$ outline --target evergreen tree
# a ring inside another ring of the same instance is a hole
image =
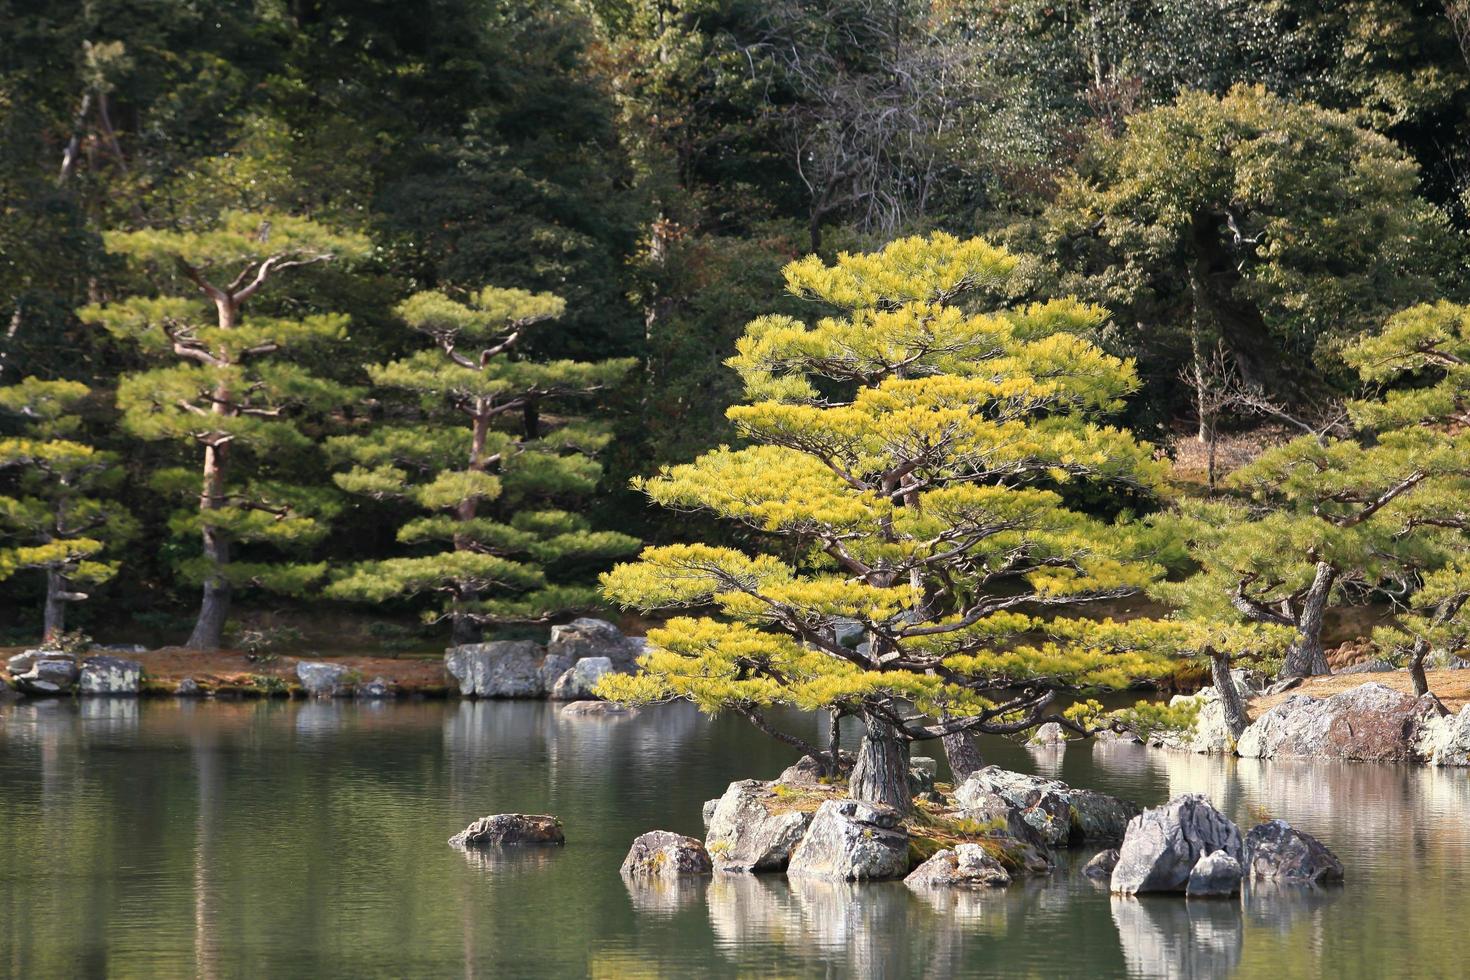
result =
[[[198,230],[146,230],[109,232],[106,247],[150,273],[164,287],[160,295],[136,296],[84,308],[79,315],[132,342],[151,360],[177,363],[123,376],[117,392],[125,429],[146,440],[176,440],[202,451],[202,474],[174,468],[157,474],[154,485],[160,490],[196,494],[197,506],[172,521],[174,532],[200,535],[202,555],[183,564],[185,578],[203,583],[203,600],[188,646],[206,650],[218,648],[234,588],[252,584],[276,591],[298,592],[325,571],[321,564],[285,564],[235,559],[234,545],[302,548],[321,537],[334,503],[320,491],[291,485],[266,475],[276,454],[309,451],[313,442],[301,429],[298,413],[328,411],[351,400],[351,389],[315,377],[297,364],[271,355],[346,342],[346,318],[334,313],[287,317],[245,314],[245,307],[282,274],[308,265],[365,255],[369,244],[359,236],[332,231],[307,219],[287,215],[226,212],[214,226]],[[255,453],[256,474],[238,473],[237,455]]]
[[[1053,615],[1145,587],[1159,574],[1140,526],[1085,515],[1072,502],[1090,490],[1146,500],[1165,472],[1149,447],[1103,421],[1137,385],[1131,365],[1102,353],[1086,338],[1103,324],[1102,310],[1070,300],[987,310],[983,295],[1006,284],[1017,260],[984,242],[937,235],[898,240],[875,254],[841,255],[830,267],[814,256],[786,267],[787,289],[823,310],[813,324],[775,314],[752,321],[730,362],[744,381],[746,401],[728,412],[749,448],[721,448],[640,483],[651,500],[677,510],[706,510],[771,537],[771,550],[755,555],[699,543],[653,547],[602,577],[608,598],[639,609],[716,607],[718,614],[681,618],[651,632],[645,675],[603,682],[602,694],[631,703],[685,697],[707,710],[734,710],[769,732],[764,709],[781,704],[863,717],[866,731],[851,784],[855,797],[907,806],[903,742],[969,732],[1017,732],[1040,722],[1057,685],[1121,687],[1169,669],[1171,658],[1119,642],[1120,627]],[[1058,719],[1081,733],[1090,730],[1096,703],[1080,705]]]
[[[533,362],[515,357],[535,325],[562,315],[564,302],[551,294],[487,287],[463,304],[440,292],[420,292],[397,309],[409,328],[430,338],[435,346],[367,371],[376,385],[417,396],[421,413],[400,424],[384,424],[365,434],[331,439],[332,453],[354,465],[334,478],[342,489],[380,499],[406,499],[429,513],[404,523],[397,536],[401,543],[435,549],[425,553],[359,564],[332,583],[327,592],[334,597],[375,601],[427,592],[445,593],[446,601],[430,618],[453,620],[455,643],[474,642],[483,623],[545,620],[562,612],[596,605],[596,588],[566,580],[637,548],[638,540],[615,532],[595,530],[571,507],[596,489],[602,471],[594,457],[608,443],[608,433],[598,425],[545,413],[616,382],[634,365],[629,360]]]
[[[22,570],[39,570],[45,573],[44,640],[53,641],[65,631],[66,604],[89,598],[81,589],[105,583],[116,574],[118,562],[101,559],[101,553],[126,541],[134,531],[133,520],[122,506],[105,495],[117,490],[124,474],[118,456],[76,441],[81,423],[76,411],[89,392],[81,383],[28,378],[0,390],[0,410],[23,417],[27,424],[23,435],[0,438],[0,468],[19,469],[15,496],[0,496],[0,521],[17,544],[0,550],[0,579]]]

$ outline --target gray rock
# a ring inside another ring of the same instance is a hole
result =
[[[1066,732],[1058,722],[1048,722],[1038,727],[1027,741],[1028,745],[1040,747],[1049,747],[1064,746],[1067,740]]]
[[[9,669],[17,689],[24,693],[34,695],[58,695],[72,693],[80,677],[80,670],[75,658],[69,654],[47,651],[28,651],[9,660]]]
[[[538,668],[538,673],[543,689],[549,692],[563,675],[575,665],[576,661],[572,658],[564,654],[546,655]]]
[[[923,766],[915,766],[911,764],[908,770],[908,782],[911,794],[915,796],[935,791],[935,771]]]
[[[866,633],[866,626],[859,620],[843,617],[838,617],[833,622],[835,639],[838,644],[849,649],[855,649],[864,641]]]
[[[1061,846],[1092,841],[1108,841],[1121,839],[1130,819],[1140,811],[1136,804],[1089,790],[1075,789],[1058,780],[1008,771],[995,766],[988,766],[971,774],[953,793],[956,801],[962,808],[979,810],[987,806],[985,793],[997,794],[1019,809],[1026,822],[1037,832],[1048,846]]]
[[[771,813],[765,804],[775,799],[769,785],[755,779],[732,782],[710,816],[705,844],[717,870],[737,872],[775,871],[786,868],[794,850],[801,840],[812,818],[810,814],[798,812]]]
[[[805,755],[781,772],[775,781],[784,785],[804,787],[828,786],[845,781],[846,775],[850,773],[854,761],[849,753],[839,752],[839,772],[836,778],[828,776],[823,762],[809,755]]]
[[[908,832],[902,827],[900,813],[891,807],[849,799],[833,799],[821,803],[801,840],[791,854],[787,875],[823,878],[834,880],[878,880],[902,877],[908,870]]]
[[[99,654],[143,654],[149,650],[146,646],[139,644],[94,644],[90,645],[88,652]]]
[[[705,802],[702,807],[701,815],[704,827],[708,830],[713,820],[714,814],[720,802],[719,797]]]
[[[996,792],[977,786],[963,783],[955,792],[955,800],[960,806],[957,816],[972,823],[1018,839],[1037,846],[1047,846],[1046,840],[1027,820],[1021,808]]]
[[[1239,861],[1243,854],[1241,835],[1236,825],[1221,814],[1202,794],[1178,795],[1162,807],[1145,810],[1129,822],[1111,882],[1112,892],[1130,895],[1147,892],[1177,892],[1185,890],[1192,870],[1201,857],[1219,850]]]
[[[1337,671],[1338,675],[1350,675],[1370,673],[1389,672],[1396,670],[1395,666],[1387,660],[1379,659],[1373,659],[1352,665]]]
[[[684,876],[710,874],[713,869],[712,861],[703,843],[697,839],[665,831],[652,831],[639,836],[633,843],[620,869],[623,876],[673,878]]]
[[[448,840],[451,845],[461,848],[532,844],[537,845],[558,845],[566,843],[561,822],[556,816],[508,813],[487,816],[474,821],[463,831]]]
[[[1117,732],[1109,729],[1097,732],[1093,737],[1094,744],[1103,745],[1113,745],[1117,744],[1136,745],[1142,744],[1143,740],[1132,732]]]
[[[1245,837],[1243,862],[1246,873],[1252,881],[1267,881],[1296,884],[1320,884],[1343,881],[1344,871],[1342,863],[1328,848],[1310,835],[1295,829],[1284,820],[1272,820],[1253,828]]]
[[[633,672],[636,668],[636,658],[643,653],[643,644],[623,635],[614,624],[597,618],[583,617],[566,624],[552,627],[547,649],[548,656],[555,657],[561,656],[568,657],[572,663],[590,657],[606,657],[612,662],[614,669],[623,672]]]
[[[450,648],[445,654],[446,670],[459,681],[462,696],[478,698],[539,698],[545,696],[546,688],[541,675],[542,648],[531,641],[493,641]]]
[[[1269,709],[1245,730],[1237,745],[1238,754],[1247,758],[1284,758],[1293,757],[1392,762],[1414,762],[1416,737],[1425,720],[1437,712],[1437,704],[1431,696],[1419,699],[1374,682],[1322,699],[1298,694]]]
[[[604,657],[588,657],[578,661],[558,678],[550,690],[549,695],[552,700],[574,701],[596,699],[593,689],[600,679],[607,674],[614,672],[611,659]]]
[[[1458,714],[1441,716],[1433,715],[1426,717],[1416,738],[1415,749],[1416,755],[1428,765],[1439,767],[1470,767],[1470,704],[1466,704]]]
[[[576,701],[567,703],[559,711],[560,717],[572,719],[594,719],[619,720],[635,717],[639,712],[637,708],[604,701]]]
[[[953,849],[940,850],[905,877],[904,883],[911,888],[950,887],[955,888],[1005,887],[1011,883],[1011,875],[1002,864],[977,843],[960,843]]]
[[[1239,893],[1243,873],[1240,861],[1223,850],[1218,850],[1201,857],[1189,873],[1185,891],[1189,897],[1228,897]]]
[[[397,689],[394,683],[380,676],[370,681],[359,684],[354,688],[353,693],[356,698],[366,700],[380,700],[391,699],[397,696]]]
[[[30,649],[11,656],[7,659],[6,668],[7,672],[14,676],[29,671],[37,659],[64,656],[57,651],[50,651],[38,649]]]
[[[303,688],[310,697],[328,698],[349,693],[349,686],[345,679],[349,669],[341,664],[322,662],[300,661],[296,666],[296,674]]]
[[[1120,852],[1116,847],[1098,852],[1083,867],[1082,874],[1091,879],[1108,882],[1118,862]]]
[[[142,667],[138,661],[109,656],[87,657],[81,664],[78,687],[82,694],[93,696],[135,696],[139,694],[141,685]]]
[[[1198,710],[1192,727],[1184,731],[1167,731],[1156,733],[1149,743],[1155,747],[1206,754],[1230,754],[1234,752],[1236,742],[1231,733],[1225,714],[1223,702],[1216,687],[1208,687],[1191,696],[1176,696],[1169,701],[1171,708],[1186,703],[1196,704]]]
[[[204,695],[204,690],[194,678],[190,677],[184,677],[177,685],[174,692],[176,696],[183,697],[199,697]]]

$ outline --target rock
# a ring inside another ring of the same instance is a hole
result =
[[[1243,873],[1240,861],[1223,850],[1217,850],[1200,858],[1189,873],[1185,891],[1189,897],[1228,897],[1239,893]]]
[[[1290,676],[1277,681],[1269,685],[1262,694],[1269,696],[1281,693],[1295,688],[1299,686],[1303,683],[1304,678],[1300,676]]]
[[[1266,711],[1244,731],[1236,747],[1240,756],[1250,758],[1279,758],[1296,757],[1409,763],[1415,759],[1415,741],[1423,722],[1437,710],[1437,704],[1431,696],[1419,699],[1374,682],[1322,699],[1298,694]]]
[[[955,801],[961,805],[958,816],[974,824],[1008,835],[1037,846],[1047,846],[1042,834],[1026,820],[1021,808],[999,794],[984,788],[963,783],[955,792]]]
[[[878,880],[902,877],[908,870],[908,833],[901,825],[901,814],[891,807],[849,799],[833,799],[821,804],[801,840],[791,854],[787,875],[815,877],[837,880]]]
[[[665,831],[652,831],[639,836],[633,843],[620,869],[623,876],[645,876],[671,878],[680,876],[710,874],[713,868],[711,859],[703,843],[697,839]]]
[[[1385,672],[1391,672],[1397,669],[1393,664],[1386,660],[1380,659],[1373,659],[1354,664],[1337,671],[1338,675],[1347,675]]]
[[[549,697],[555,700],[572,701],[593,699],[597,697],[593,692],[593,688],[604,675],[614,672],[611,659],[605,657],[589,657],[578,661],[555,681],[549,693]]]
[[[571,657],[564,654],[545,655],[537,671],[543,690],[549,692],[567,671],[575,665],[576,661]]]
[[[911,888],[950,887],[962,888],[1003,887],[1011,883],[1011,876],[1000,862],[977,843],[960,843],[953,849],[940,850],[905,877],[904,883]]]
[[[988,766],[971,774],[954,792],[955,801],[964,809],[983,809],[986,792],[997,794],[1019,809],[1024,819],[1050,847],[1090,841],[1108,841],[1121,839],[1130,819],[1140,811],[1136,804],[1092,791],[1075,789],[1058,780],[1007,771],[995,766]]]
[[[1295,829],[1284,820],[1272,820],[1253,828],[1245,837],[1243,862],[1246,873],[1252,881],[1270,881],[1294,884],[1319,884],[1342,881],[1344,876],[1343,864],[1328,848],[1313,837]]]
[[[705,802],[702,807],[701,815],[703,824],[707,831],[712,822],[715,811],[721,800],[717,798]]]
[[[1243,855],[1241,835],[1235,824],[1218,812],[1204,796],[1197,794],[1178,795],[1162,807],[1145,810],[1129,822],[1111,880],[1111,891],[1127,895],[1148,892],[1176,892],[1185,890],[1192,870],[1202,856],[1220,850],[1239,861]]]
[[[848,752],[839,752],[837,777],[827,776],[824,762],[809,755],[805,755],[781,772],[775,781],[780,784],[799,787],[826,787],[846,782],[846,778],[850,773],[854,763],[853,757]]]
[[[910,770],[916,769],[926,774],[931,781],[937,778],[939,771],[939,764],[936,758],[924,756],[912,756],[909,761]]]
[[[324,662],[301,661],[296,664],[296,674],[304,690],[309,696],[327,698],[349,693],[349,686],[345,679],[349,671],[344,665]]]
[[[794,850],[801,840],[812,818],[810,814],[798,812],[772,813],[767,809],[765,800],[775,800],[768,784],[754,779],[732,782],[710,816],[705,844],[717,870],[737,872],[775,871],[786,868]]]
[[[643,653],[643,643],[634,638],[625,637],[614,624],[597,618],[583,617],[565,625],[553,626],[547,648],[547,657],[567,657],[573,663],[589,657],[606,657],[611,661],[614,669],[620,672],[630,673],[636,671],[636,658]]]
[[[71,693],[79,680],[80,670],[75,658],[69,654],[40,650],[26,652],[10,659],[8,666],[14,683],[20,692],[35,695],[55,695]]]
[[[1440,767],[1470,767],[1470,704],[1466,704],[1457,715],[1430,716],[1425,719],[1416,738],[1415,753],[1425,764]]]
[[[186,677],[178,682],[174,692],[176,696],[183,697],[199,697],[204,695],[204,690],[194,678],[190,677]]]
[[[612,720],[635,717],[638,713],[637,708],[604,701],[576,701],[565,704],[560,710],[560,715],[565,718],[603,718]]]
[[[78,686],[81,694],[95,696],[136,696],[140,693],[142,666],[138,661],[109,656],[87,657],[81,664]]]
[[[1047,747],[1064,746],[1067,740],[1065,731],[1058,722],[1048,722],[1038,727],[1026,742],[1029,746]]]
[[[838,644],[849,649],[855,649],[864,641],[866,634],[866,627],[860,620],[842,617],[838,617],[833,621],[834,637]]]
[[[462,696],[481,698],[540,698],[546,694],[546,685],[541,675],[542,648],[532,641],[494,641],[453,647],[445,652],[446,670],[459,681]]]
[[[1082,870],[1082,874],[1088,878],[1105,882],[1109,880],[1119,860],[1119,851],[1116,847],[1099,852],[1089,860]]]
[[[1094,734],[1093,743],[1103,745],[1123,744],[1136,745],[1143,744],[1143,740],[1133,732],[1120,732],[1109,729],[1100,731]]]
[[[377,700],[390,699],[397,696],[397,686],[392,682],[380,676],[370,681],[356,685],[353,691],[354,696],[359,699],[370,700]]]
[[[88,652],[96,654],[130,654],[134,655],[146,653],[149,648],[140,644],[94,644],[89,645]]]
[[[561,822],[556,816],[508,813],[487,816],[474,821],[463,831],[449,839],[450,844],[457,847],[487,847],[528,844],[539,845],[560,845],[566,843]]]
[[[918,795],[933,792],[935,788],[935,779],[937,771],[937,763],[931,768],[924,765],[912,765],[912,759],[908,771],[908,779],[911,795]],[[918,757],[926,762],[934,764],[934,760],[923,757]]]

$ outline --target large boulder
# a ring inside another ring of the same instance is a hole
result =
[[[787,867],[793,851],[801,840],[812,818],[810,814],[797,811],[772,812],[768,805],[778,801],[769,784],[756,780],[745,780],[731,783],[709,817],[706,847],[717,870],[736,872],[777,871]]]
[[[1185,891],[1189,897],[1229,897],[1239,892],[1243,874],[1242,866],[1239,860],[1225,851],[1218,850],[1201,857],[1189,873]]]
[[[1419,758],[1428,765],[1443,767],[1470,767],[1470,704],[1466,704],[1458,714],[1441,716],[1435,715],[1426,717],[1416,738],[1415,751]]]
[[[666,831],[652,831],[639,836],[633,843],[620,869],[623,876],[674,878],[682,876],[709,874],[713,868],[711,859],[703,843],[697,839]]]
[[[1076,789],[1060,781],[988,766],[973,773],[954,791],[955,802],[965,809],[982,809],[990,794],[998,795],[1019,809],[1024,819],[1050,847],[1093,841],[1111,841],[1121,839],[1129,821],[1140,809],[1136,804],[1089,790]]]
[[[478,698],[539,698],[545,695],[546,687],[541,675],[542,648],[532,641],[494,641],[453,647],[445,652],[446,669],[459,681],[462,696]]]
[[[892,807],[849,799],[832,799],[821,804],[801,840],[791,854],[787,875],[815,877],[837,880],[878,880],[902,877],[908,870],[908,833],[901,825],[901,814]]]
[[[1158,732],[1151,737],[1149,744],[1154,747],[1205,754],[1229,754],[1234,751],[1236,740],[1232,735],[1226,717],[1223,702],[1216,687],[1207,687],[1193,695],[1173,697],[1170,701],[1170,707],[1177,707],[1183,704],[1193,704],[1198,708],[1192,727],[1182,731],[1172,730]]]
[[[940,850],[905,877],[904,883],[911,888],[951,887],[959,888],[1004,887],[1011,883],[1011,876],[1004,866],[982,846],[976,843],[960,843],[955,848]]]
[[[1312,836],[1297,830],[1284,820],[1271,820],[1254,828],[1245,836],[1243,866],[1251,881],[1272,881],[1280,883],[1317,884],[1343,881],[1344,867],[1336,855]]]
[[[1369,683],[1323,699],[1297,694],[1266,711],[1244,731],[1237,744],[1237,753],[1246,758],[1276,758],[1303,757],[1403,763],[1415,761],[1415,742],[1423,723],[1437,712],[1437,704],[1432,697],[1417,698],[1377,683]]]
[[[323,662],[300,661],[296,666],[296,674],[304,691],[311,697],[328,698],[345,695],[351,693],[351,684],[347,681],[348,668],[342,664]]]
[[[451,845],[462,848],[475,847],[490,847],[510,845],[560,845],[565,843],[563,828],[560,820],[554,816],[509,813],[486,816],[474,821],[463,831],[448,839]]]
[[[555,681],[550,690],[549,695],[552,700],[574,701],[596,699],[593,689],[600,679],[607,674],[614,672],[612,661],[606,657],[589,657],[578,661]]]
[[[26,694],[39,695],[58,695],[71,693],[75,688],[80,676],[80,669],[75,656],[57,651],[31,650],[10,658],[7,667],[18,690]]]
[[[1191,872],[1201,857],[1219,850],[1240,862],[1243,855],[1242,839],[1238,827],[1214,808],[1207,798],[1197,793],[1177,796],[1161,807],[1145,810],[1129,822],[1111,879],[1111,891],[1128,895],[1147,892],[1179,892],[1185,890]]]
[[[643,653],[644,643],[638,638],[628,638],[613,624],[602,619],[583,617],[564,625],[553,626],[547,648],[547,657],[566,658],[572,663],[591,657],[607,657],[616,671],[633,672],[636,668],[636,658]]]
[[[137,661],[113,656],[92,656],[83,660],[80,669],[78,687],[82,694],[96,696],[137,696],[141,687],[142,665]]]

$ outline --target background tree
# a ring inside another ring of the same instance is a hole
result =
[[[777,703],[863,717],[865,732],[851,786],[858,798],[908,806],[904,742],[963,731],[1016,732],[1038,723],[1058,684],[1122,686],[1167,669],[1169,658],[1087,645],[1088,623],[1050,614],[1136,591],[1159,574],[1135,525],[1092,518],[1068,505],[1077,493],[1104,489],[1145,500],[1163,473],[1148,447],[1102,422],[1137,385],[1130,365],[1102,353],[1085,337],[1101,327],[1103,311],[1066,299],[1009,310],[983,302],[1015,269],[1012,256],[983,242],[939,235],[898,240],[877,253],[841,256],[831,267],[813,256],[786,267],[787,288],[823,311],[812,325],[782,315],[752,321],[730,362],[743,379],[747,401],[729,413],[750,448],[716,450],[640,483],[653,501],[678,510],[705,510],[763,533],[772,544],[760,555],[702,544],[658,546],[603,576],[604,593],[619,604],[646,609],[715,605],[717,614],[675,620],[651,634],[645,675],[605,683],[603,694],[630,702],[686,697],[708,710],[733,710],[772,732],[762,710]],[[1081,731],[1089,705],[1062,720]]]
[[[332,453],[354,465],[334,478],[342,489],[380,499],[407,499],[430,513],[403,524],[396,535],[401,543],[435,549],[426,553],[358,564],[334,581],[327,592],[334,597],[375,601],[427,592],[446,593],[446,602],[430,618],[453,620],[455,643],[476,642],[484,622],[543,621],[561,612],[596,606],[595,588],[583,583],[606,561],[637,549],[639,540],[617,532],[597,531],[570,507],[597,488],[602,470],[593,457],[608,443],[608,432],[596,425],[547,413],[617,381],[634,365],[628,360],[535,362],[515,357],[537,324],[560,316],[566,304],[557,296],[487,286],[463,304],[440,292],[418,293],[397,309],[409,328],[432,339],[435,346],[367,371],[376,385],[418,396],[420,414],[331,442]]]
[[[14,496],[0,496],[0,520],[17,544],[0,550],[0,579],[21,570],[41,570],[45,575],[43,639],[52,641],[65,632],[67,604],[88,599],[83,589],[104,583],[116,574],[119,562],[101,559],[101,553],[125,543],[136,530],[132,518],[120,504],[109,497],[118,490],[124,476],[119,457],[75,440],[82,424],[77,411],[90,392],[77,382],[47,381],[29,377],[0,390],[0,410],[25,419],[24,434],[0,438],[0,468],[17,472]]]
[[[281,591],[298,591],[323,571],[322,565],[286,565],[234,560],[233,544],[306,545],[320,536],[333,503],[322,494],[269,479],[267,464],[256,478],[238,479],[231,464],[237,452],[256,452],[264,460],[277,453],[310,451],[311,441],[292,414],[299,410],[326,411],[350,401],[352,391],[271,355],[315,344],[343,344],[347,318],[331,313],[288,318],[244,315],[244,308],[276,276],[304,266],[366,254],[367,241],[291,215],[229,212],[213,227],[197,231],[140,230],[107,233],[107,249],[145,268],[165,286],[162,295],[132,297],[86,308],[80,314],[135,344],[149,359],[182,363],[124,376],[117,391],[125,428],[142,439],[182,441],[202,451],[202,478],[177,469],[158,473],[157,486],[175,491],[197,484],[197,509],[173,520],[174,531],[198,533],[203,555],[184,564],[185,577],[204,584],[200,613],[186,645],[205,650],[218,648],[234,587],[249,584]]]

